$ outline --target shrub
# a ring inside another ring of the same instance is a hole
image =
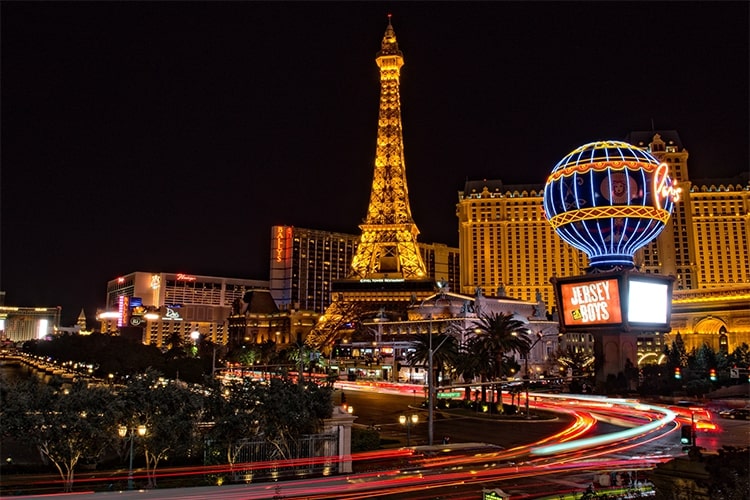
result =
[[[353,426],[351,436],[351,449],[352,453],[376,450],[380,448],[380,436],[378,431],[373,429],[364,429]]]

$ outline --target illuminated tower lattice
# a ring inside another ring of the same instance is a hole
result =
[[[417,247],[417,236],[419,232],[412,218],[409,203],[405,169],[399,86],[400,70],[404,62],[389,16],[389,22],[375,61],[379,67],[381,85],[375,167],[370,199],[366,219],[360,226],[362,233],[358,247],[352,261],[352,277],[365,278],[378,276],[408,279],[422,279],[427,275],[425,266]]]

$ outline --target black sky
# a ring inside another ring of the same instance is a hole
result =
[[[507,183],[542,183],[554,164],[576,146],[602,139],[623,139],[630,130],[677,129],[689,153],[690,178],[723,177],[748,172],[748,2],[301,2],[4,2],[0,3],[2,74],[2,243],[0,289],[6,290],[6,305],[63,307],[63,324],[73,322],[83,306],[90,317],[103,305],[107,280],[137,270],[268,279],[270,226],[282,224],[357,234],[368,203],[377,128],[379,73],[374,61],[390,14],[404,60],[401,88],[406,164],[412,211],[423,241],[457,245],[456,197],[467,179],[498,178]]]

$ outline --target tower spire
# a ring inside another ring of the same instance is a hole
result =
[[[427,274],[416,240],[419,231],[413,221],[409,205],[404,162],[399,86],[400,69],[404,63],[389,16],[387,28],[375,60],[380,70],[381,86],[376,150],[371,194],[366,217],[360,226],[362,233],[351,266],[351,274],[345,279],[332,281],[331,286],[331,303],[305,339],[305,343],[318,350],[330,345],[344,332],[351,332],[350,325],[369,317],[377,310],[378,317],[405,318],[409,305],[434,293],[434,284]]]
[[[362,231],[360,242],[352,262],[352,275],[359,278],[386,277],[409,279],[425,279],[427,272],[417,246],[418,229],[412,218],[408,196],[405,168],[400,99],[400,69],[404,63],[403,55],[399,48],[389,13],[387,27],[375,60],[380,70],[380,102],[374,173],[369,204],[365,221],[359,226]]]

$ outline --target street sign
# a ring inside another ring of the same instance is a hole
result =
[[[458,398],[461,397],[461,392],[440,392],[442,393],[437,393],[437,398],[442,399]]]
[[[737,368],[730,368],[730,378],[739,378],[739,369]]]
[[[507,500],[510,498],[509,495],[501,490],[496,488],[491,490],[487,489],[482,489],[483,495],[483,500]]]

